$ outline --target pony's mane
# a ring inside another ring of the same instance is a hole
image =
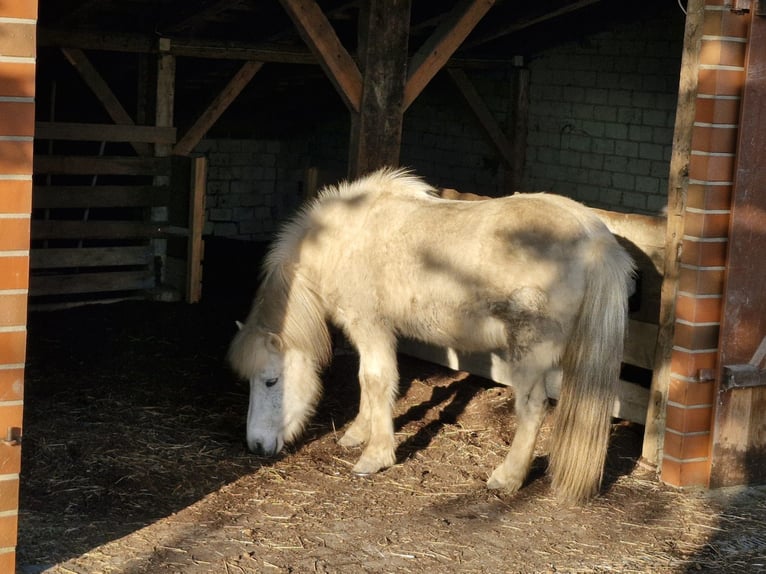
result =
[[[401,168],[385,167],[354,180],[345,180],[334,186],[326,186],[320,193],[316,201],[320,204],[330,198],[348,198],[363,195],[386,193],[419,197],[433,197],[436,193],[436,189],[427,183],[420,177],[416,175],[408,168]]]

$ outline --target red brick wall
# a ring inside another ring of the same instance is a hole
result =
[[[23,384],[26,345],[26,324],[33,152],[37,0],[8,0],[0,3],[0,112],[0,439],[8,438],[10,430],[22,428]],[[13,572],[15,568],[15,550],[17,538],[20,446],[0,440],[0,572]]]
[[[677,308],[661,475],[664,481],[677,486],[707,485],[710,477],[710,458],[716,378],[718,373],[718,344],[723,304],[724,278],[730,219],[736,148],[750,15],[733,13],[723,0],[706,0],[705,5],[704,28],[700,56],[696,113],[693,133]]]

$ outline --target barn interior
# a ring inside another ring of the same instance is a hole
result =
[[[633,302],[622,398],[614,483],[633,470],[640,453],[659,326],[671,153],[684,31],[684,8],[675,1],[651,0],[635,5],[597,0],[391,2],[392,13],[407,9],[405,80],[430,67],[416,93],[393,118],[383,116],[380,149],[359,124],[381,110],[356,109],[344,72],[332,69],[330,54],[349,57],[364,76],[370,39],[387,37],[368,23],[370,2],[334,0],[313,2],[338,45],[316,46],[310,38],[317,20],[303,3],[290,0],[39,0],[35,154],[30,291],[30,331],[45,334],[30,341],[29,428],[59,425],[73,411],[91,422],[59,442],[30,436],[27,493],[33,526],[51,525],[44,506],[77,520],[78,552],[175,512],[261,466],[240,450],[241,416],[246,394],[221,364],[233,321],[247,313],[265,248],[282,222],[322,186],[354,175],[391,154],[437,186],[489,196],[543,190],[569,195],[599,210],[639,264],[639,291]],[[116,434],[132,426],[148,430],[140,445],[164,444],[144,460],[138,447],[120,457],[108,442],[84,450],[85,434],[110,423],[97,409],[135,409]],[[420,349],[410,349],[412,355],[492,379],[466,358]],[[74,390],[68,398],[56,392],[56,371],[41,363],[49,357],[78,364],[65,378]],[[196,458],[174,449],[194,417],[203,417]],[[328,416],[309,436],[327,437],[330,425],[348,420],[348,409],[331,401],[322,407]],[[131,391],[121,375],[140,363],[139,377],[163,360],[163,347],[172,359]],[[155,314],[141,305],[147,301],[164,301],[169,315],[158,317],[156,341],[144,328]],[[115,529],[86,509],[91,505],[113,520],[127,506],[131,525]],[[187,380],[163,397],[151,396],[161,378]],[[72,557],[73,553],[35,541],[47,561]],[[199,464],[210,476],[179,480],[181,466]],[[73,495],[54,503],[43,492],[51,483]],[[188,410],[170,416],[185,392],[195,398]],[[115,347],[122,336],[159,345]],[[77,476],[85,459],[91,461],[93,484]],[[105,395],[98,390],[111,375],[122,384]],[[196,320],[209,329],[208,345],[195,336]],[[90,363],[75,341],[87,340],[91,354],[102,359]],[[356,365],[342,363],[329,377],[339,379]],[[386,133],[385,120],[400,122],[400,134]],[[88,315],[93,303],[119,303]],[[165,470],[151,487],[152,464]],[[183,367],[187,354],[204,368]],[[450,405],[458,411],[469,403],[464,397]],[[223,415],[204,418],[210,404]],[[59,539],[67,534],[55,525],[49,530]],[[479,388],[493,388],[490,382],[477,378]],[[401,18],[388,32],[401,32]],[[25,563],[35,560],[20,547]],[[398,138],[395,153],[385,146]],[[90,381],[78,390],[75,378]],[[455,422],[448,412],[440,424]],[[49,471],[56,481],[41,480]]]

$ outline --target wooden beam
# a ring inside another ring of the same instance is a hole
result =
[[[409,67],[409,75],[405,89],[404,100],[404,110],[410,106],[438,71],[442,68],[481,19],[494,4],[494,0],[461,0],[413,57]]]
[[[370,0],[362,12],[364,17],[360,17],[360,45],[362,49],[364,79],[360,111],[357,115],[352,111],[352,125],[349,164],[349,176],[354,178],[381,167],[399,165],[403,116],[403,101],[406,78],[411,0]]]
[[[263,62],[249,61],[244,64],[204,112],[200,116],[173,148],[172,153],[176,155],[188,155],[194,148],[259,70],[263,67]]]
[[[53,122],[35,122],[35,139],[43,139],[77,141],[163,143],[176,143],[176,129],[171,127],[163,127],[136,125],[104,124]]]
[[[191,57],[207,59],[256,60],[269,63],[317,64],[317,58],[303,46],[288,46],[270,43],[258,44],[235,41],[225,41],[206,39],[162,39],[168,42],[167,53],[176,56]],[[37,33],[38,45],[42,47],[77,48],[83,50],[104,50],[131,53],[156,54],[160,51],[158,45],[156,35],[147,35],[89,31],[79,31],[39,27]]]
[[[478,92],[463,70],[450,68],[448,74],[456,85],[471,109],[507,167],[515,166],[514,148],[494,118],[491,112]]]
[[[513,33],[518,32],[533,26],[565,15],[579,10],[602,1],[603,0],[586,0],[568,1],[563,1],[560,7],[552,10],[548,7],[544,12],[534,16],[526,16],[522,18],[513,18],[509,12],[507,19],[499,18],[503,25],[499,26],[475,39],[466,44],[466,48],[472,48]]]
[[[120,291],[129,291],[149,289],[154,286],[153,270],[143,270],[141,271],[115,271],[111,272],[31,276],[30,280],[29,295],[34,296],[107,292]]]
[[[142,246],[93,247],[63,248],[43,248],[30,250],[30,266],[31,270],[44,269],[92,267],[111,267],[148,265],[153,263],[153,257],[149,245]]]
[[[347,107],[352,111],[356,112],[360,110],[362,91],[362,76],[355,62],[341,43],[331,25],[315,0],[279,0],[292,20],[302,38],[319,61],[326,74],[337,90]]]
[[[96,186],[53,186],[37,185],[33,187],[32,202],[33,208],[63,208],[138,207],[165,206],[169,204],[169,188],[165,186],[140,186],[118,185]]]
[[[103,156],[52,156],[42,155],[34,157],[34,174],[104,175],[170,175],[170,161],[166,158],[141,157]]]
[[[169,36],[179,35],[178,32],[192,30],[198,26],[215,19],[220,14],[237,6],[230,0],[215,0],[202,5],[202,8],[182,18],[174,24],[163,26],[162,29],[163,34]]]
[[[62,48],[63,54],[77,71],[96,96],[114,122],[118,124],[131,125],[135,123],[103,78],[98,72],[84,53],[78,49]],[[146,144],[133,142],[132,146],[138,155],[146,156],[151,154],[151,148]]]
[[[163,222],[121,221],[99,221],[33,220],[31,224],[31,236],[33,240],[42,239],[124,239],[163,238],[171,236],[184,236],[182,229],[168,226]]]
[[[676,302],[680,272],[680,255],[683,236],[688,180],[688,167],[691,155],[691,143],[697,95],[700,48],[703,32],[704,10],[704,0],[689,0],[688,5],[679,83],[679,93],[676,114],[668,184],[668,212],[665,245],[664,275],[662,284],[656,357],[644,435],[642,458],[651,465],[660,465],[664,441],[667,400],[671,369],[670,362],[673,344]]]

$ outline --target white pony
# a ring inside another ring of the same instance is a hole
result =
[[[265,261],[263,277],[250,314],[230,345],[229,361],[237,373],[251,382],[246,436],[249,448],[257,454],[274,455],[299,435],[321,396],[320,372],[332,355],[327,320],[342,329],[358,351],[361,394],[358,414],[339,442],[344,447],[365,446],[352,471],[359,474],[374,473],[396,463],[392,409],[398,387],[397,336],[404,336],[465,352],[492,352],[504,359],[508,384],[513,385],[518,426],[508,456],[491,474],[487,486],[516,492],[522,485],[532,462],[535,441],[547,407],[545,376],[563,369],[563,381],[551,443],[549,468],[554,488],[563,500],[578,503],[596,494],[600,487],[609,436],[611,411],[622,355],[627,316],[628,286],[634,263],[597,216],[574,200],[548,194],[520,194],[486,201],[468,202],[438,198],[434,189],[406,170],[383,169],[360,179],[325,189],[283,228]]]

